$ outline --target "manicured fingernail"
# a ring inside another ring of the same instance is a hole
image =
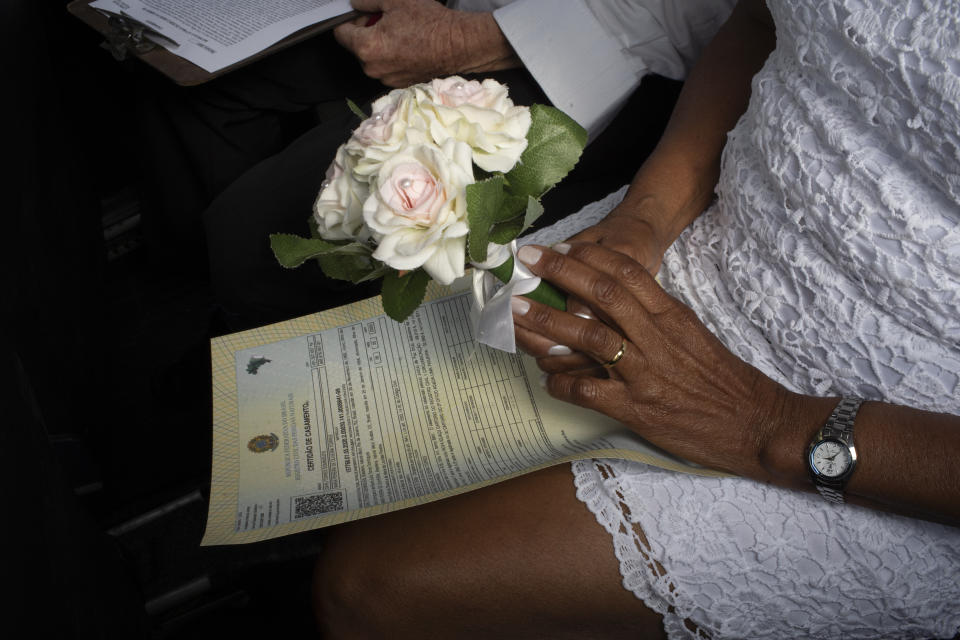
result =
[[[526,299],[519,297],[511,297],[511,306],[513,313],[517,315],[522,316],[526,314],[530,307],[530,303]]]
[[[552,248],[555,251],[562,254],[567,254],[571,247],[568,243],[560,242],[553,245]]]
[[[542,252],[540,249],[533,246],[524,246],[518,250],[517,256],[520,260],[522,262],[528,265],[532,265],[539,261]]]
[[[590,320],[594,319],[594,316],[593,316],[587,312],[575,312],[574,315],[584,319]]]
[[[544,373],[540,376],[539,380],[539,384],[541,387],[545,389],[547,385],[547,379],[549,374]]]
[[[557,344],[552,346],[548,349],[548,354],[554,356],[569,355],[573,352],[570,348],[564,345]]]

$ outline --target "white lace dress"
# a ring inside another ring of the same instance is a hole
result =
[[[777,25],[777,48],[755,79],[749,109],[728,138],[716,205],[700,216],[667,253],[660,275],[664,288],[685,302],[733,352],[795,391],[820,395],[853,395],[960,415],[960,32],[960,3],[913,0],[793,0],[769,3]],[[577,493],[612,536],[626,587],[662,615],[671,639],[700,635],[712,638],[834,638],[953,637],[960,628],[960,530],[852,506],[832,507],[817,495],[789,492],[738,479],[704,479],[617,460],[592,460],[573,464]],[[622,191],[532,239],[545,244],[559,240],[602,217],[622,196]]]

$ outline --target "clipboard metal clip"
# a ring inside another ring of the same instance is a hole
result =
[[[147,34],[156,33],[148,27],[124,15],[110,14],[108,18],[109,31],[105,34],[106,40],[100,46],[108,50],[118,62],[126,59],[128,53],[143,54],[148,52],[155,48],[156,44],[147,38]]]

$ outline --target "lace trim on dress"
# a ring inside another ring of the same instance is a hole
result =
[[[689,619],[679,615],[672,597],[675,590],[666,570],[653,556],[653,552],[641,526],[631,518],[631,512],[624,495],[617,487],[617,473],[608,460],[588,460],[575,460],[572,465],[578,497],[595,516],[599,524],[605,528],[612,537],[615,555],[619,562],[624,588],[631,592],[649,608],[663,616],[663,625],[668,638],[696,638],[702,640],[708,640],[712,637]]]

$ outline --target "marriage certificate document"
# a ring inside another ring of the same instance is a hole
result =
[[[632,459],[686,472],[720,475],[685,463],[651,446],[618,423],[600,414],[552,399],[539,385],[541,373],[532,358],[479,346],[470,330],[470,294],[432,287],[428,300],[401,325],[383,314],[379,298],[213,340],[214,452],[210,512],[203,544],[236,544],[278,537],[445,498],[561,462],[584,457],[612,457]]]

